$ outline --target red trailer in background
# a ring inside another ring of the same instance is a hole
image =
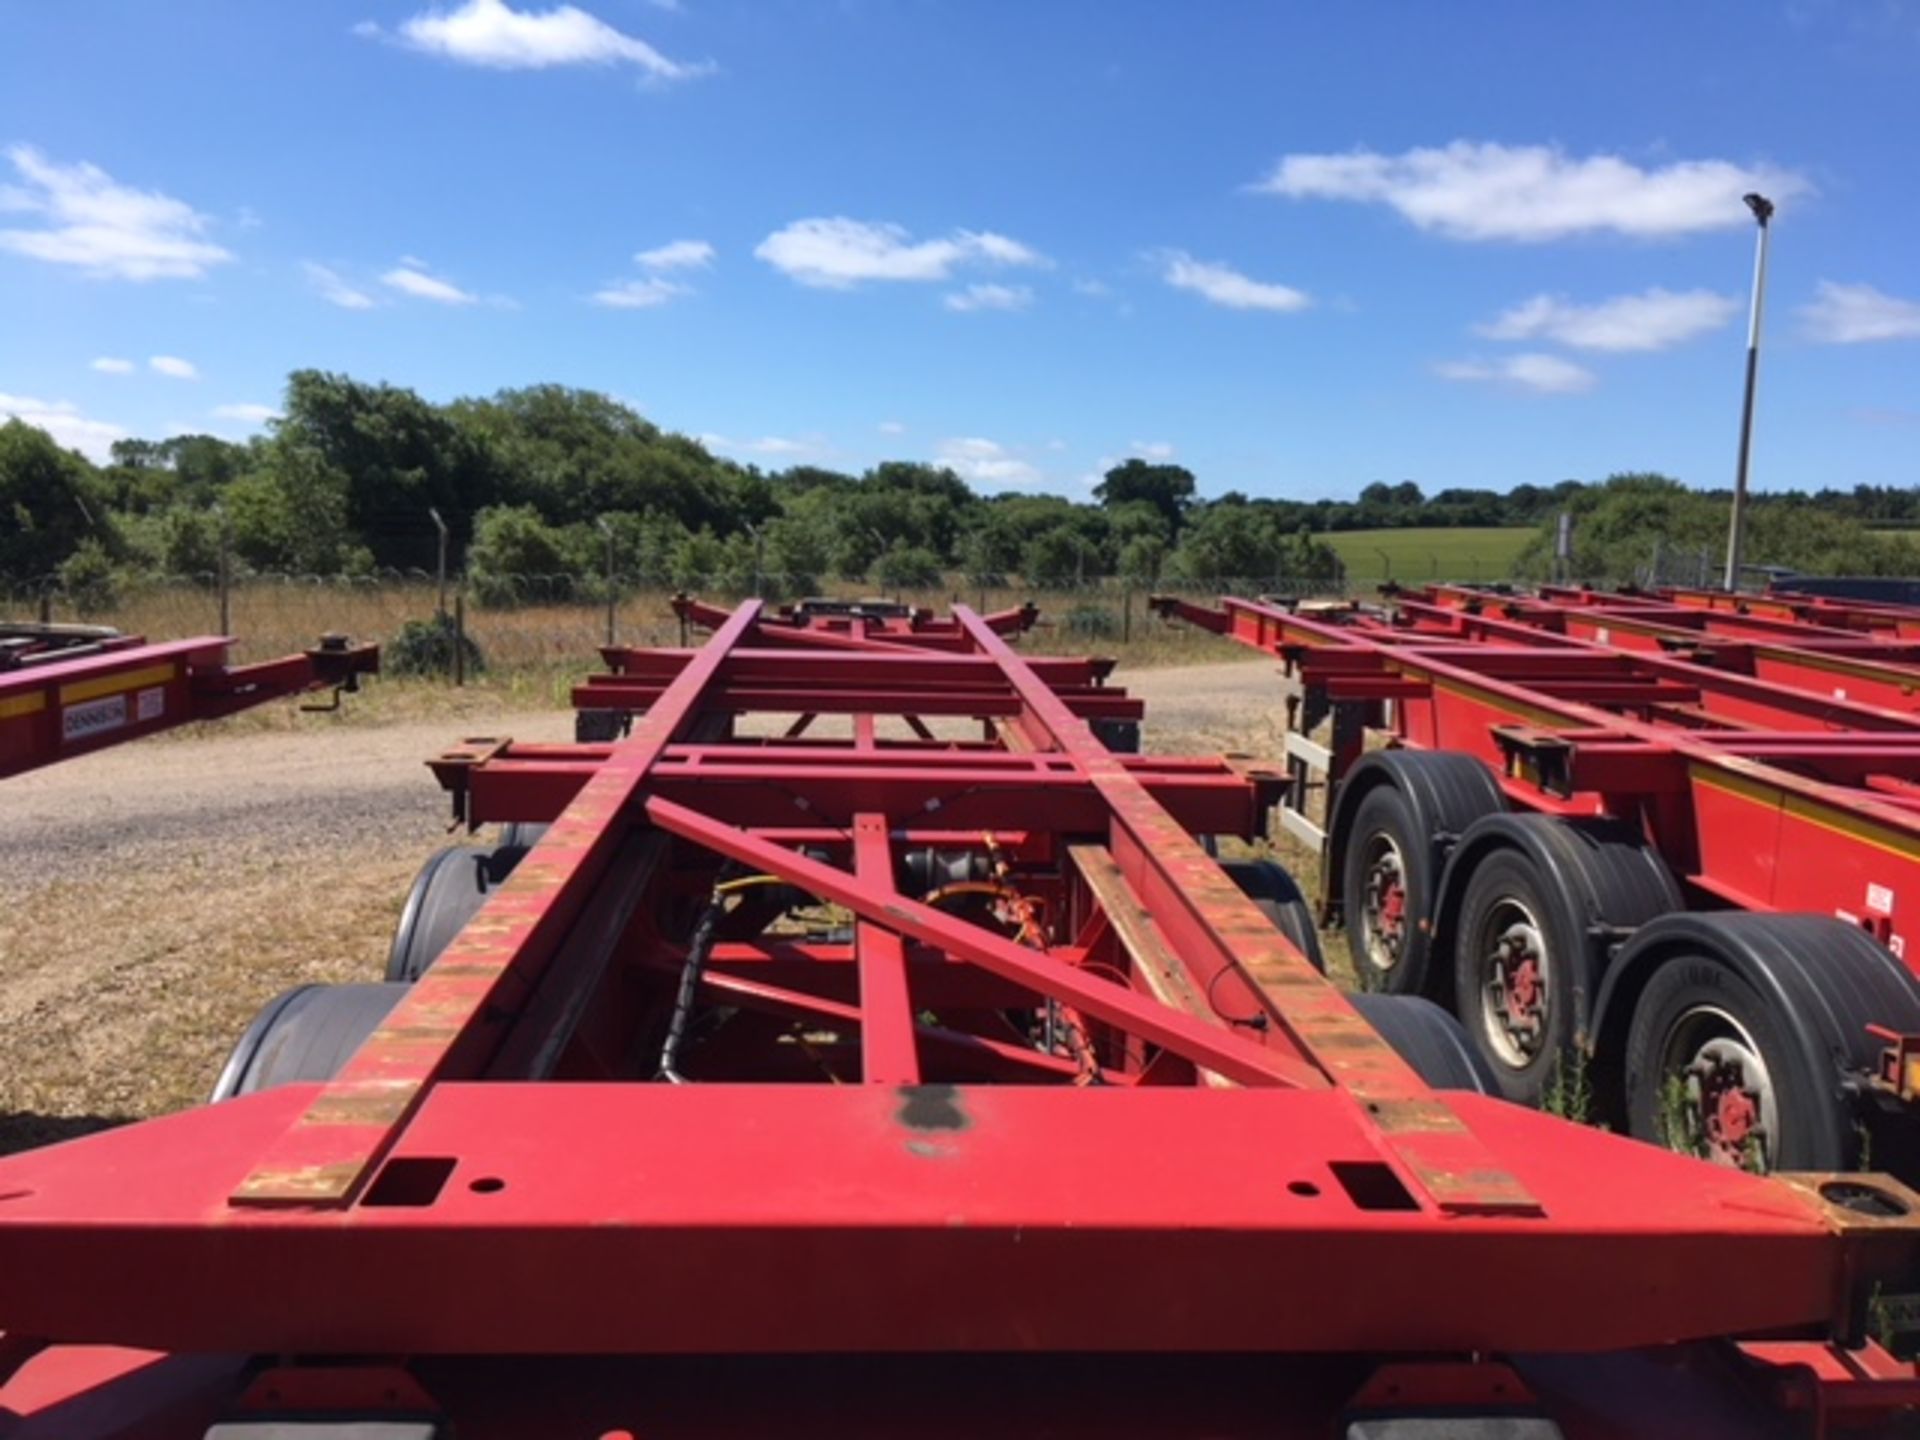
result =
[[[213,636],[158,643],[97,627],[0,624],[0,778],[197,721],[217,719],[272,700],[322,689],[354,691],[362,674],[378,673],[378,646],[352,643],[343,636],[328,636],[305,652],[251,665],[230,666],[227,653],[235,640]]]
[[[747,603],[697,649],[625,652],[580,698],[633,720],[626,740],[543,746],[470,740],[432,762],[461,819],[521,826],[499,846],[429,867],[406,906],[388,983],[300,989],[278,999],[240,1041],[209,1106],[0,1161],[0,1435],[210,1440],[587,1440],[744,1434],[1315,1437],[1380,1440],[1893,1435],[1917,1413],[1920,1381],[1871,1337],[1899,1329],[1920,1272],[1920,1196],[1882,1174],[1751,1176],[1502,1102],[1451,1020],[1419,997],[1340,992],[1252,878],[1217,865],[1194,835],[1257,833],[1275,778],[1235,762],[1115,754],[1092,727],[1138,714],[1096,661],[1025,659],[965,608],[917,642],[902,616],[828,626]]]
[[[1427,995],[1454,1010],[1511,1099],[1581,1109],[1644,1138],[1759,1169],[1885,1164],[1911,1175],[1920,1165],[1912,1105],[1920,1089],[1920,992],[1907,961],[1920,914],[1920,664],[1883,606],[1871,631],[1727,611],[1687,598],[1435,589],[1395,594],[1392,607],[1284,607],[1229,598],[1219,610],[1163,599],[1161,610],[1276,655],[1290,687],[1289,796],[1281,823],[1323,856],[1323,914],[1344,919],[1361,982],[1387,991]],[[1810,608],[1834,619],[1859,617],[1825,602]]]

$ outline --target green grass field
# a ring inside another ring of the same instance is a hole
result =
[[[1507,579],[1515,557],[1536,532],[1532,527],[1489,527],[1481,528],[1418,528],[1336,532],[1324,536],[1344,561],[1350,579],[1357,584],[1374,584],[1389,578],[1406,583],[1439,580],[1466,581]]]

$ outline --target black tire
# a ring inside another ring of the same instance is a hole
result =
[[[1498,1081],[1470,1043],[1461,1024],[1442,1007],[1422,997],[1373,993],[1354,993],[1347,997],[1365,1020],[1430,1088],[1499,1096]]]
[[[1141,752],[1141,726],[1138,720],[1097,719],[1092,722],[1093,734],[1108,750],[1115,753],[1136,754]]]
[[[462,846],[448,846],[428,858],[412,885],[395,930],[385,973],[386,981],[408,983],[417,980],[479,909],[493,889],[503,883],[526,851],[505,844],[491,849]]]
[[[628,719],[625,712],[608,709],[582,709],[575,714],[575,742],[585,743],[608,742],[618,740],[624,733]]]
[[[1719,914],[1677,917],[1646,928],[1635,942],[1659,947],[1660,960],[1635,1002],[1625,1048],[1628,1129],[1637,1138],[1752,1168],[1842,1172],[1859,1166],[1862,1146],[1861,1120],[1853,1096],[1876,1063],[1880,1043],[1865,1028],[1872,1022],[1910,1033],[1920,1022],[1920,989],[1898,960],[1859,928],[1822,916]],[[1749,1113],[1761,1129],[1742,1140],[1740,1121]]]
[[[500,827],[499,848],[503,850],[528,850],[547,832],[549,822],[513,821]]]
[[[1505,1097],[1534,1107],[1542,1104],[1560,1071],[1589,1036],[1598,982],[1608,963],[1608,935],[1632,930],[1680,907],[1681,895],[1663,860],[1634,834],[1613,822],[1569,821],[1543,816],[1499,816],[1483,822],[1464,837],[1454,866],[1471,866],[1446,932],[1453,938],[1453,1006],[1475,1047],[1501,1081]],[[1480,850],[1484,838],[1501,840],[1500,849]],[[1445,883],[1450,891],[1457,887],[1451,870]]]
[[[360,1045],[376,1030],[407,990],[405,984],[375,984],[303,985],[282,993],[263,1008],[236,1044],[213,1089],[210,1102],[216,1103],[290,1083],[325,1081],[334,1077]]]
[[[1343,896],[1349,947],[1360,990],[1396,994],[1417,994],[1426,987],[1431,943],[1430,931],[1422,922],[1431,915],[1438,869],[1428,835],[1406,794],[1393,785],[1379,785],[1364,796],[1354,815],[1347,841]]]
[[[1269,859],[1242,859],[1219,861],[1219,866],[1321,974],[1327,971],[1312,909],[1291,874],[1281,864]]]
[[[1540,1106],[1557,1068],[1573,1051],[1575,1043],[1575,966],[1581,964],[1587,938],[1567,895],[1547,885],[1533,861],[1519,851],[1501,848],[1475,865],[1463,894],[1455,948],[1455,1007],[1470,1042],[1497,1079],[1504,1097],[1534,1107]],[[1489,990],[1503,979],[1506,1027]],[[1505,941],[1505,965],[1495,966],[1492,952]]]

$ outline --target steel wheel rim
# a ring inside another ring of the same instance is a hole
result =
[[[1389,973],[1403,956],[1406,934],[1406,867],[1404,857],[1394,837],[1383,829],[1369,834],[1362,849],[1363,903],[1361,919],[1362,950],[1367,964],[1380,976]]]
[[[1773,1169],[1779,1141],[1779,1109],[1775,1087],[1757,1042],[1744,1024],[1718,1006],[1702,1005],[1689,1008],[1673,1023],[1662,1051],[1660,1104],[1669,1146],[1736,1168],[1763,1171]]]
[[[1492,905],[1478,932],[1476,950],[1480,969],[1481,1027],[1495,1058],[1502,1065],[1515,1070],[1525,1069],[1545,1050],[1550,1029],[1552,962],[1538,919],[1524,903],[1510,896],[1502,896]]]

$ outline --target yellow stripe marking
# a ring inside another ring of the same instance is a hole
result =
[[[63,706],[132,690],[171,682],[177,674],[177,665],[169,662],[134,671],[126,672],[91,680],[77,681],[61,686],[60,701]]]
[[[1877,681],[1898,687],[1903,694],[1913,694],[1920,681],[1920,673],[1901,669],[1884,662],[1860,661],[1811,652],[1775,647],[1755,646],[1755,654],[1786,664],[1797,665],[1859,679]]]
[[[1429,672],[1423,674],[1413,665],[1389,666],[1407,678],[1423,678],[1434,687],[1496,709],[1507,710],[1542,727],[1566,727],[1574,722],[1567,714],[1543,708],[1468,682],[1436,676]]]
[[[1697,783],[1782,810],[1785,815],[1861,841],[1907,860],[1920,862],[1920,838],[1874,820],[1849,813],[1838,807],[1746,777],[1710,771],[1697,763],[1689,766],[1690,778]]]
[[[0,700],[0,719],[7,719],[38,712],[45,708],[46,700],[45,692],[37,691],[8,699]]]

